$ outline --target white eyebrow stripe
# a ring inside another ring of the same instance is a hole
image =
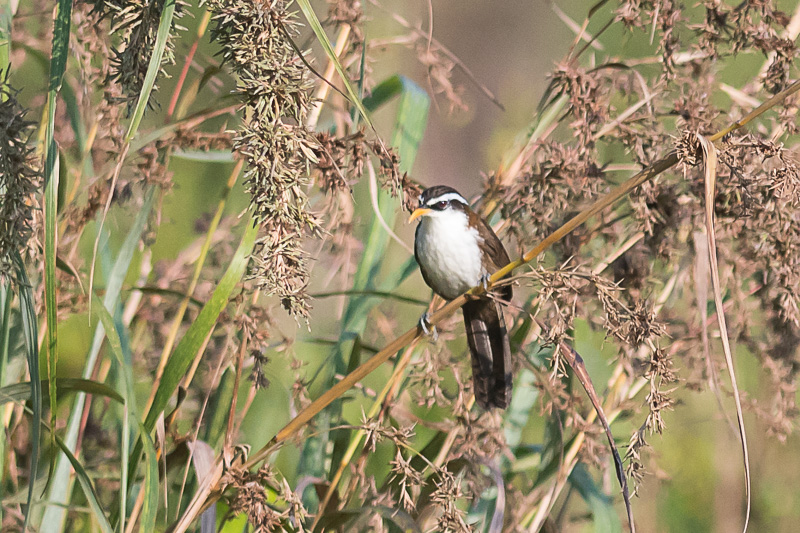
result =
[[[458,201],[465,205],[469,205],[467,201],[459,194],[454,192],[450,192],[428,200],[425,205],[432,205],[439,202],[444,201],[446,202],[454,200]]]

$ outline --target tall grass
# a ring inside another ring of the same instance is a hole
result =
[[[515,359],[515,392],[507,412],[484,412],[474,404],[458,311],[470,294],[445,303],[433,298],[417,273],[404,213],[437,177],[415,174],[432,120],[472,103],[475,114],[500,101],[491,90],[497,80],[481,80],[428,29],[435,19],[424,9],[414,22],[376,2],[287,3],[215,0],[199,5],[176,0],[75,2],[0,5],[0,65],[10,71],[1,94],[0,190],[3,194],[0,270],[0,463],[3,530],[72,531],[569,531],[671,530],[688,523],[778,531],[798,518],[769,495],[791,469],[751,463],[749,457],[772,452],[792,466],[797,458],[776,448],[779,439],[796,448],[796,376],[800,326],[796,287],[800,280],[797,42],[800,7],[783,14],[772,3],[681,7],[668,1],[574,6],[557,11],[572,44],[554,56],[545,91],[533,117],[484,177],[474,207],[505,239],[515,260],[490,278],[491,285],[511,274],[517,296],[507,310]],[[739,441],[742,455],[715,473],[741,482],[691,481],[731,496],[696,509],[690,481],[664,487],[659,479],[706,465],[701,438],[693,458],[678,451],[696,435],[685,427],[691,420],[733,417],[738,421],[705,438]],[[399,68],[382,49],[400,43],[418,67]],[[427,309],[441,336],[427,339],[415,324]],[[39,121],[29,128],[20,101]],[[690,410],[699,397],[714,407]],[[46,64],[47,84],[35,79]],[[374,38],[389,26],[394,36]]]

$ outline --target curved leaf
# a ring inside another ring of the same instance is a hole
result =
[[[123,398],[112,388],[105,384],[96,381],[78,378],[56,378],[56,387],[60,395],[72,392],[80,392],[102,396],[109,398],[119,403],[123,403]],[[31,382],[22,382],[0,388],[0,406],[10,402],[27,402],[31,397]],[[40,385],[41,389],[46,392],[49,388],[49,384],[47,380],[41,380]]]

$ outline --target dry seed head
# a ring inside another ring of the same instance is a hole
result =
[[[238,77],[237,91],[244,104],[244,118],[234,138],[234,149],[244,157],[248,165],[245,177],[255,219],[263,228],[252,257],[253,265],[251,276],[258,287],[279,297],[283,306],[297,318],[308,319],[310,307],[306,290],[308,282],[307,254],[302,247],[303,238],[318,235],[321,230],[317,216],[310,212],[304,188],[309,182],[310,165],[316,162],[320,146],[314,134],[304,126],[311,102],[311,83],[308,71],[290,39],[298,33],[296,16],[288,10],[288,2],[276,1],[269,3],[238,0],[227,2],[212,0],[208,4],[214,14],[212,36],[223,46],[222,57]]]
[[[28,142],[35,125],[25,119],[26,112],[16,100],[16,91],[8,85],[5,75],[0,87],[0,198],[0,279],[5,283],[8,279],[17,281],[12,256],[17,253],[24,257],[33,235],[32,226],[35,206],[34,195],[41,187],[41,176],[37,158],[34,155],[34,148]]]
[[[698,166],[703,160],[701,145],[695,132],[685,131],[677,143],[676,148],[680,161],[690,167]]]
[[[109,74],[109,80],[120,85],[123,96],[117,100],[128,104],[128,114],[132,111],[142,89],[151,58],[154,51],[161,15],[168,0],[95,0],[95,12],[111,20],[111,33],[120,36],[121,43],[112,50],[113,54],[111,58],[112,70]],[[174,63],[174,43],[168,37],[162,60],[161,76],[166,75],[162,66]],[[177,24],[186,6],[185,2],[177,0],[170,35],[176,30],[186,30]],[[151,100],[156,91],[151,92]]]

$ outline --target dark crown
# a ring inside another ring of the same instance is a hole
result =
[[[443,185],[437,185],[424,190],[419,197],[419,206],[433,207],[439,200],[443,200],[447,203],[451,203],[454,201],[468,207],[468,203],[458,191],[451,187]]]

